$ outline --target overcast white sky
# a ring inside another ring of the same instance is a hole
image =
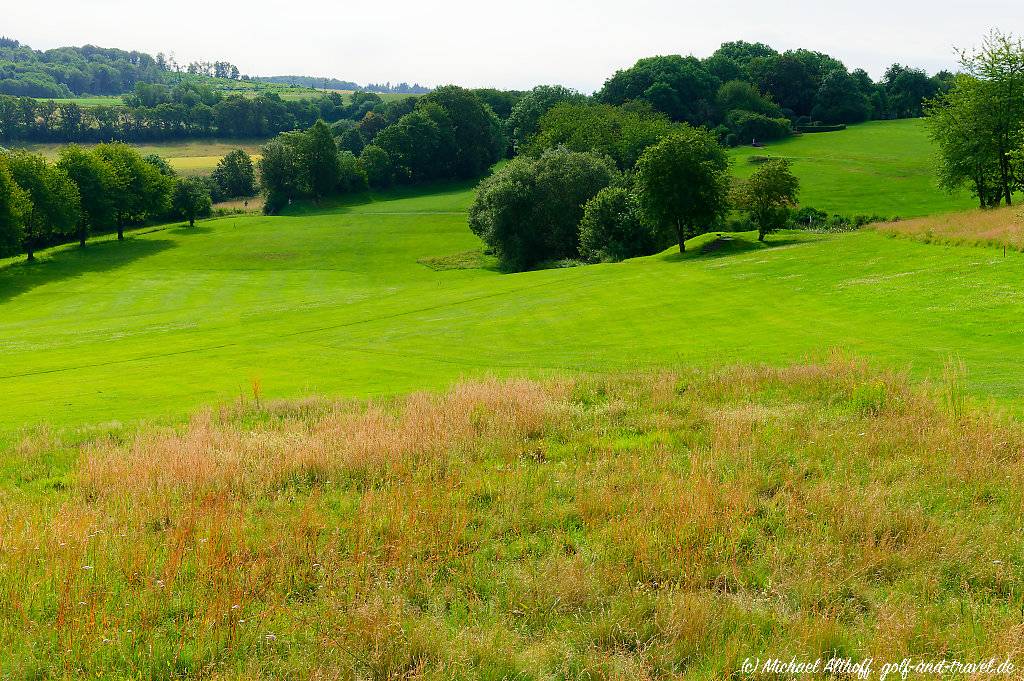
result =
[[[644,56],[678,53],[706,57],[724,40],[764,41],[779,50],[801,47],[827,52],[843,60],[849,68],[864,67],[876,78],[894,61],[925,68],[930,72],[955,65],[953,46],[971,47],[991,28],[1024,33],[1024,3],[1020,0],[836,0],[793,1],[711,0],[521,0],[501,3],[465,0],[357,0],[349,3],[336,0],[252,0],[245,2],[182,0],[156,3],[143,0],[0,0],[0,32],[39,49],[88,43],[151,52],[174,52],[179,62],[226,59],[251,75],[295,74],[336,77],[361,83],[391,81],[525,88],[542,83],[563,83],[589,92],[600,87],[606,76]]]

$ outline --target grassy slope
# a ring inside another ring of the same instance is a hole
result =
[[[951,196],[937,190],[933,170],[934,160],[923,119],[862,123],[839,132],[807,134],[771,144],[764,148],[741,147],[732,152],[736,174],[746,176],[757,166],[747,161],[751,156],[779,156],[792,159],[795,172],[802,178],[801,203],[834,213],[911,217],[970,208],[976,204],[967,194]]]
[[[178,417],[201,404],[249,391],[255,379],[268,395],[396,393],[423,387],[441,387],[464,374],[538,372],[751,361],[788,362],[838,346],[890,365],[911,366],[916,376],[937,375],[951,355],[958,354],[969,364],[971,389],[1011,402],[1024,390],[1024,370],[1005,359],[1018,350],[1024,302],[1018,291],[1022,254],[967,248],[940,248],[869,232],[829,236],[793,233],[774,236],[763,249],[747,234],[709,254],[663,255],[617,264],[507,275],[485,270],[432,270],[417,259],[461,253],[479,246],[464,224],[468,187],[286,217],[238,217],[202,223],[196,230],[175,227],[138,234],[125,242],[95,242],[84,253],[71,246],[53,253],[33,268],[17,264],[0,270],[0,389],[6,397],[0,421],[4,428],[30,423],[79,424],[152,417]]]
[[[1020,659],[1024,486],[1024,428],[988,413],[964,408],[954,382],[940,399],[909,387],[899,376],[875,374],[835,357],[827,363],[779,370],[743,368],[706,374],[692,372],[464,385],[443,396],[416,395],[383,404],[317,401],[233,405],[198,416],[189,426],[86,447],[70,474],[38,494],[0,493],[0,647],[0,678],[673,679],[777,678],[737,673],[745,657],[876,658],[875,673],[888,661]],[[17,449],[18,477],[28,483],[45,468],[54,440],[44,436]]]

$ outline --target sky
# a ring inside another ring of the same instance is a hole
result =
[[[452,83],[472,87],[528,88],[538,84],[559,83],[588,92],[598,89],[609,75],[643,57],[658,54],[710,55],[724,40],[763,41],[780,50],[802,47],[832,54],[851,68],[864,68],[877,79],[893,61],[933,71],[956,66],[955,47],[972,48],[992,27],[1020,34],[1024,29],[1024,3],[1019,0],[831,0],[800,1],[691,0],[521,0],[499,3],[482,0],[362,0],[355,2],[332,0],[221,2],[181,0],[171,3],[140,0],[48,0],[44,3],[2,0],[0,32],[38,49],[85,44],[175,54],[177,62],[228,60],[246,74],[330,76],[357,82],[416,82],[430,86]]]

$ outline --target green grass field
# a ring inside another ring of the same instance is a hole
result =
[[[143,155],[156,154],[166,159],[176,171],[184,175],[205,175],[211,173],[222,158],[232,150],[242,148],[253,157],[254,162],[259,159],[259,147],[266,141],[247,139],[240,140],[222,139],[205,139],[149,144],[133,144]],[[17,146],[43,155],[49,159],[56,159],[65,144],[55,143],[53,144],[26,144]]]
[[[740,147],[732,151],[735,173],[740,176],[748,176],[757,166],[748,159],[763,156],[789,158],[793,163],[793,170],[802,180],[801,203],[833,213],[879,215],[885,217],[914,217],[975,207],[975,201],[965,193],[953,196],[938,190],[934,171],[934,152],[922,118],[895,121],[879,121],[860,124],[839,132],[806,134],[767,144],[764,148]]]
[[[715,244],[713,235],[696,238],[685,259],[671,253],[624,263],[506,275],[489,269],[465,269],[466,254],[481,247],[465,225],[472,187],[447,187],[377,196],[371,201],[323,209],[308,207],[285,217],[246,216],[205,222],[193,231],[179,226],[142,230],[124,243],[100,239],[83,252],[72,246],[54,250],[32,267],[13,262],[0,270],[0,388],[8,398],[0,422],[5,429],[30,424],[77,425],[151,418],[177,419],[200,405],[249,393],[255,380],[270,397],[315,394],[369,395],[443,386],[463,375],[589,371],[642,367],[757,362],[785,363],[840,347],[888,366],[909,367],[916,377],[937,376],[953,354],[967,362],[971,390],[1015,405],[1024,386],[1024,372],[1007,359],[1017,349],[1024,302],[1017,294],[1022,254],[971,248],[942,248],[867,232],[839,235],[779,234],[762,247],[748,234]],[[877,201],[902,214],[949,200],[922,182],[909,191],[883,192],[879,185],[865,185],[846,205]],[[821,173],[804,177],[806,193],[814,197]],[[793,152],[828,136],[823,135],[791,142]],[[900,122],[893,129],[916,130]]]

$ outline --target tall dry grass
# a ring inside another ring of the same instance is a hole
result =
[[[1024,251],[1024,213],[1018,205],[988,210],[980,210],[938,215],[906,220],[875,224],[873,228],[885,234],[933,243],[986,246],[1004,246],[1017,251]]]
[[[721,678],[732,675],[746,656],[838,655],[887,657],[1015,656],[1024,650],[1024,540],[1022,536],[1024,431],[1018,423],[949,395],[956,383],[924,389],[845,357],[788,368],[740,367],[710,373],[676,372],[553,380],[464,382],[448,392],[373,402],[311,400],[227,405],[200,413],[182,428],[146,431],[125,442],[106,439],[82,447],[69,490],[44,496],[9,490],[0,497],[0,647],[0,672],[10,677],[233,678]]]

